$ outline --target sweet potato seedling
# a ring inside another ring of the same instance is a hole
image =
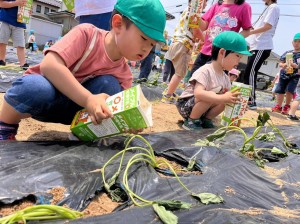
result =
[[[213,146],[211,145],[218,146],[215,142],[217,140],[223,139],[228,133],[233,132],[238,132],[242,134],[244,139],[243,144],[241,147],[240,152],[244,154],[248,153],[252,153],[254,159],[256,163],[259,167],[264,167],[265,159],[260,155],[262,151],[270,151],[271,155],[276,155],[280,157],[284,157],[288,155],[279,149],[275,147],[271,148],[256,148],[254,144],[255,139],[263,141],[271,141],[275,140],[276,136],[275,134],[279,135],[282,139],[284,144],[289,151],[296,154],[300,154],[299,148],[294,144],[288,141],[282,133],[279,128],[276,127],[270,118],[269,113],[265,112],[261,114],[260,113],[256,121],[245,118],[241,118],[236,120],[225,127],[221,127],[213,133],[207,136],[205,140],[198,140],[195,145],[208,146]],[[246,120],[251,122],[255,128],[251,136],[248,136],[242,128],[236,126],[232,126],[234,122],[241,121]],[[264,134],[260,134],[262,128],[267,125],[272,128],[272,132]]]
[[[186,186],[180,179],[171,165],[164,159],[156,157],[153,149],[149,142],[146,139],[139,135],[132,135],[125,143],[125,148],[121,151],[117,153],[110,159],[105,164],[102,169],[102,176],[105,188],[113,200],[122,201],[124,195],[121,189],[114,187],[115,183],[121,172],[123,173],[122,180],[121,184],[134,205],[141,207],[146,206],[152,205],[156,213],[161,219],[165,223],[177,223],[177,217],[170,210],[183,209],[187,209],[191,207],[191,204],[179,201],[173,200],[165,200],[167,201],[156,200],[154,201],[143,198],[135,193],[129,186],[128,174],[130,169],[134,164],[141,163],[145,163],[154,168],[155,169],[159,169],[163,166],[167,166],[183,188],[192,196],[196,198],[202,202],[202,200],[205,200],[205,204],[214,203],[220,203],[224,201],[222,197],[211,194],[204,193],[202,194],[196,194],[189,190]],[[115,174],[108,180],[106,178],[105,171],[108,165],[117,158],[121,156],[119,166]],[[138,152],[132,156],[127,163],[124,169],[122,171],[122,166],[125,154],[125,152],[133,151]],[[139,139],[146,144],[147,148],[137,146],[129,147],[130,143],[135,139]],[[209,196],[207,199],[207,194]]]

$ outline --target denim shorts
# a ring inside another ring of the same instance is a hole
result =
[[[176,104],[178,111],[180,114],[184,119],[188,119],[189,118],[193,108],[195,104],[195,97],[193,96],[191,97],[190,97],[178,99]]]
[[[280,94],[285,94],[287,92],[294,93],[298,83],[299,79],[299,75],[288,76],[286,75],[281,74],[280,77],[279,82],[276,88],[275,93]]]
[[[8,89],[4,97],[5,101],[16,110],[21,113],[26,113],[31,115],[36,120],[47,122],[60,123],[70,125],[76,112],[82,109],[82,107],[78,105],[60,92],[42,75],[26,75],[13,82],[12,87]],[[86,81],[82,85],[93,94],[105,93],[109,95],[113,95],[123,90],[117,79],[111,75],[100,75]]]

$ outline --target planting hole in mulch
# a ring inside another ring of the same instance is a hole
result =
[[[163,157],[158,157],[157,155],[156,159],[159,160],[163,160],[170,164],[172,168],[173,168],[177,175],[191,174],[196,175],[201,175],[202,173],[201,171],[195,170],[190,170],[192,171],[187,170],[187,167],[181,166],[183,165],[176,163],[178,162],[172,161],[171,161]],[[162,177],[166,177],[175,176],[166,164],[162,163],[157,170],[158,171],[160,176]]]

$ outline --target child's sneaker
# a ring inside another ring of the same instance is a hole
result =
[[[2,60],[0,60],[0,66],[5,66],[6,64],[6,62]]]
[[[290,111],[290,105],[285,105],[282,110],[281,113],[281,114],[288,115],[289,109]]]
[[[202,123],[202,127],[206,129],[207,128],[215,128],[215,127],[211,119],[203,118],[201,118]]]
[[[276,112],[281,113],[282,109],[282,107],[281,106],[277,104],[276,106],[272,108],[272,112]]]
[[[187,118],[189,119],[185,119],[184,124],[183,123],[182,128],[184,128],[186,130],[201,130],[202,128],[202,123],[200,119],[193,119]]]
[[[294,121],[299,121],[299,118],[295,115],[288,115],[287,119]]]
[[[169,95],[163,94],[162,97],[161,102],[169,104],[176,104],[178,97],[178,95],[174,93],[173,94],[172,96],[167,96]]]
[[[18,126],[20,125],[16,124],[7,124],[3,122],[0,122],[0,141],[5,140],[16,140],[15,135],[17,134]]]
[[[176,103],[176,99],[172,96],[163,95],[161,101],[161,102],[169,104],[175,104]]]
[[[256,102],[248,102],[248,108],[251,110],[256,110],[257,108]]]

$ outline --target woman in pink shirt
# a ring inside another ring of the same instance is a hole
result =
[[[199,68],[211,60],[211,55],[212,43],[215,37],[222,32],[227,31],[233,31],[238,32],[242,29],[241,34],[246,37],[250,31],[251,26],[251,14],[252,16],[251,6],[243,0],[226,0],[222,1],[220,0],[211,7],[202,17],[202,21],[200,27],[202,31],[206,30],[206,34],[204,44],[194,63],[191,73],[192,74]]]

